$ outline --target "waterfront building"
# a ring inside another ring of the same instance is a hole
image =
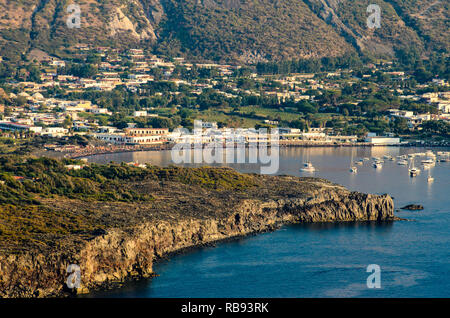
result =
[[[109,132],[112,130],[101,130],[104,131],[109,131],[107,132],[101,132],[94,134],[96,138],[112,144],[131,144],[138,145],[161,144],[167,142],[168,128],[127,128],[122,131],[118,132]]]
[[[389,137],[385,136],[368,136],[365,140],[365,141],[374,145],[396,145],[400,144],[400,138]]]

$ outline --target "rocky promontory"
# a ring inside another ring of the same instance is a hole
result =
[[[75,292],[83,293],[132,278],[150,277],[154,274],[153,263],[175,252],[223,240],[276,229],[284,224],[308,222],[395,221],[393,199],[388,195],[375,195],[352,192],[341,186],[322,179],[277,176],[244,175],[227,168],[204,168],[192,169],[171,167],[154,177],[154,172],[123,180],[121,185],[143,195],[150,195],[149,199],[136,202],[127,202],[123,200],[106,200],[83,199],[67,196],[40,196],[40,204],[58,218],[68,218],[78,221],[80,229],[61,234],[57,231],[34,233],[15,242],[5,243],[0,251],[0,297],[47,297],[68,295],[74,292],[66,286],[68,264],[77,264],[81,270],[81,285]],[[88,222],[92,227],[83,227],[83,222]]]

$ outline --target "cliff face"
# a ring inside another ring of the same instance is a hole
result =
[[[303,222],[372,221],[394,220],[394,205],[391,197],[387,195],[380,196],[350,192],[344,188],[319,179],[310,179],[302,180],[290,177],[265,177],[265,187],[246,191],[245,195],[228,193],[219,193],[220,199],[213,193],[207,193],[202,189],[189,187],[188,195],[177,199],[178,213],[173,211],[155,218],[149,209],[139,213],[139,207],[132,209],[128,206],[108,206],[108,214],[126,207],[128,218],[137,213],[140,221],[135,222],[133,226],[118,226],[89,239],[76,239],[66,244],[63,249],[37,249],[13,255],[0,255],[0,297],[43,297],[63,295],[65,282],[68,276],[66,269],[69,264],[78,264],[81,269],[81,287],[77,292],[86,292],[111,282],[119,282],[131,277],[147,277],[153,274],[152,266],[154,261],[173,252],[221,240],[275,229],[283,224]],[[165,198],[160,198],[166,207],[170,206],[168,193],[177,188],[181,193],[185,191],[180,185],[166,185],[164,187]],[[180,201],[193,208],[183,211]],[[277,182],[276,189],[269,188],[273,182]],[[101,209],[100,206],[92,206],[92,210]],[[75,209],[76,201],[69,204]],[[157,194],[156,185],[151,185]],[[198,205],[197,199],[203,203]],[[215,208],[222,205],[222,209]],[[56,207],[59,203],[53,202]]]

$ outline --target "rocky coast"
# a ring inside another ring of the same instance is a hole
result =
[[[58,297],[87,292],[132,279],[154,276],[153,264],[159,260],[177,252],[220,241],[276,229],[285,224],[305,222],[395,221],[393,199],[388,195],[375,195],[352,192],[341,186],[323,179],[279,176],[244,175],[227,168],[200,168],[205,179],[173,178],[142,178],[135,180],[124,181],[124,185],[140,193],[151,194],[151,200],[143,202],[102,201],[55,197],[41,197],[41,204],[59,215],[69,214],[71,218],[86,219],[94,225],[90,231],[76,231],[63,235],[55,233],[39,233],[30,237],[23,238],[20,244],[3,247],[0,251],[0,297]],[[81,286],[72,290],[67,288],[67,267],[71,264],[78,265],[81,271]],[[183,177],[191,174],[188,168],[175,168],[184,172]]]

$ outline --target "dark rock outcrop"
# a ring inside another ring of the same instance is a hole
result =
[[[405,206],[399,209],[403,210],[422,210],[425,208],[421,205],[417,204],[410,204]]]

